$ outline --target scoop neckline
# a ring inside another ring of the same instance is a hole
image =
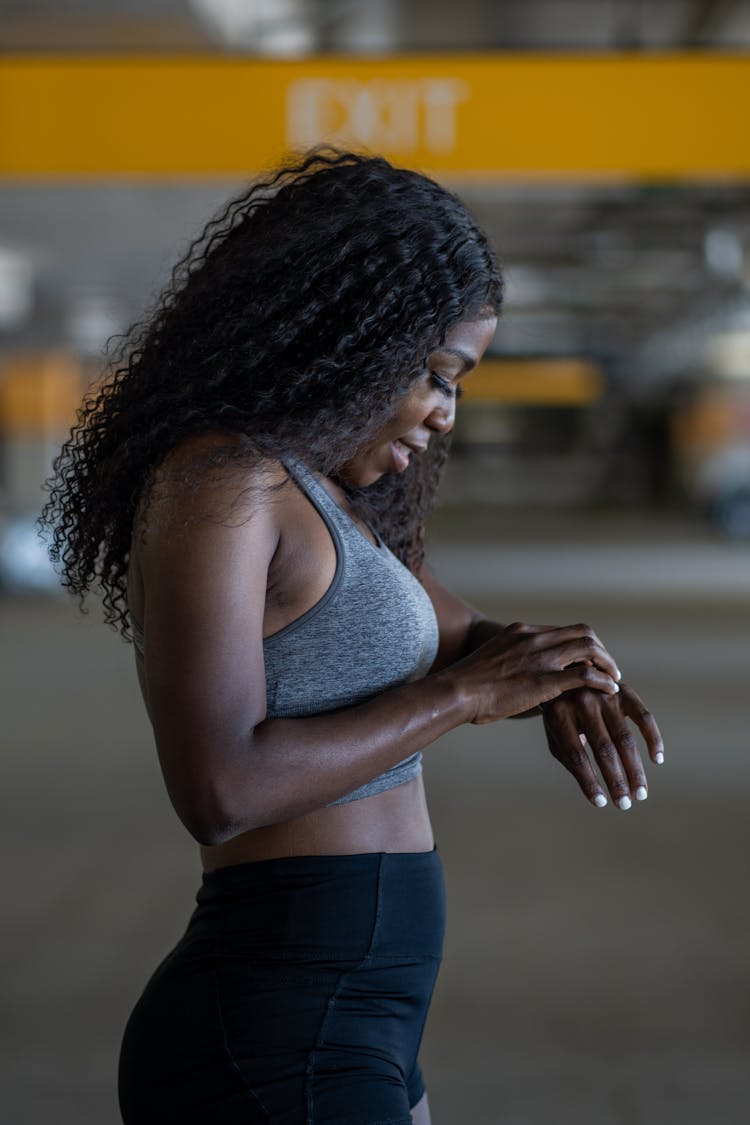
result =
[[[304,462],[300,462],[322,489],[330,501],[346,518],[365,542],[381,556],[387,551],[386,545],[377,532],[367,524],[365,525],[374,538],[375,542],[370,539],[350,513],[343,506],[329,491],[322,481],[330,479],[318,473]]]
[[[330,499],[349,521],[357,532],[368,545],[380,554],[384,553],[385,545],[383,541],[376,531],[367,524],[364,525],[373,537],[375,542],[372,541],[357,521],[352,516],[326,488],[322,485]]]

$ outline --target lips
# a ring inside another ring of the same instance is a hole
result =
[[[425,450],[427,446],[417,443],[406,442],[402,439],[396,439],[391,442],[391,452],[393,464],[396,471],[403,472],[408,466],[410,458],[412,454],[422,454]]]
[[[397,439],[391,442],[391,451],[394,467],[397,472],[402,472],[409,466],[409,459],[412,452],[412,449],[400,440]]]

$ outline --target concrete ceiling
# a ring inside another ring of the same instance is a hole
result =
[[[750,186],[652,187],[634,186],[466,186],[460,192],[498,246],[508,280],[508,304],[497,340],[498,349],[514,353],[568,352],[604,355],[623,364],[655,333],[689,324],[747,300],[748,252],[750,245]],[[103,320],[102,335],[137,318],[167,279],[171,268],[206,220],[237,187],[236,182],[205,185],[109,185],[0,186],[0,246],[30,258],[34,280],[34,305],[26,321],[0,332],[0,347],[53,344],[78,336],[75,325],[93,309],[110,312]]]
[[[318,50],[358,50],[378,45],[396,50],[464,49],[573,50],[708,48],[734,50],[750,47],[750,3],[746,0],[460,0],[310,0],[0,0],[0,50],[138,49],[159,51],[216,47],[245,51],[267,50],[269,39],[279,41],[280,33],[303,27],[309,35],[288,39]]]

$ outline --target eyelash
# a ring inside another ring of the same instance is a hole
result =
[[[434,384],[448,397],[457,399],[461,397],[461,390],[460,386],[454,386],[442,377],[432,372],[431,377]]]

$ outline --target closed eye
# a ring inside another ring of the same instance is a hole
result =
[[[433,382],[447,397],[452,398],[459,399],[462,393],[460,385],[454,385],[447,380],[431,371],[431,378]]]

